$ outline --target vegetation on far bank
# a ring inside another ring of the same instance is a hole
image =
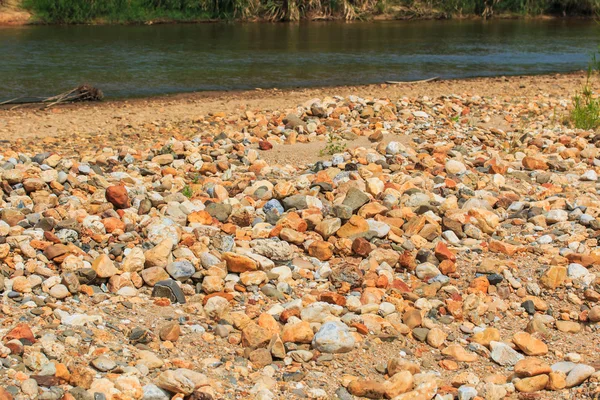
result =
[[[304,19],[343,19],[347,20],[366,19],[381,16],[400,19],[423,18],[460,18],[469,17],[492,18],[500,15],[527,16],[552,15],[559,16],[594,16],[600,14],[600,0],[23,0],[23,7],[32,12],[36,20],[45,23],[91,23],[95,22],[118,23],[130,23],[156,21],[192,21],[222,19],[282,21],[294,21]]]

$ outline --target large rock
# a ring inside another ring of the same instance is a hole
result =
[[[173,393],[182,393],[186,395],[192,394],[196,389],[209,384],[209,379],[204,375],[198,372],[183,368],[180,368],[176,370],[168,370],[161,373],[156,380],[156,384],[158,387]]]
[[[350,351],[354,348],[355,341],[353,336],[346,325],[344,323],[336,321],[331,321],[323,324],[312,340],[312,346],[319,351],[326,353],[345,353]]]
[[[523,359],[524,357],[513,349],[508,345],[502,342],[490,341],[491,354],[491,358],[497,363],[502,366],[514,366],[518,361]]]
[[[165,239],[151,249],[146,251],[144,254],[145,260],[145,268],[156,267],[165,268],[172,260],[172,255],[171,251],[173,247],[172,239]]]
[[[111,186],[107,188],[105,194],[106,200],[112,204],[115,208],[120,209],[124,209],[130,207],[130,202],[128,194],[125,186],[121,185],[114,185],[116,186]]]

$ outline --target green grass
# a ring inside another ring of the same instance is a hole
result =
[[[573,99],[574,107],[571,113],[571,120],[575,128],[588,130],[600,128],[600,98],[594,95],[592,84],[597,78],[600,71],[600,63],[597,58],[597,54],[593,54],[587,72],[586,80],[580,92],[575,95]]]
[[[182,190],[181,193],[186,197],[189,199],[190,197],[191,199],[193,195],[193,191],[190,186],[186,185]]]
[[[408,16],[420,17],[428,15],[435,15],[448,18],[472,15],[488,18],[498,14],[507,13],[522,15],[538,15],[542,14],[565,15],[581,15],[594,16],[600,12],[600,0],[23,0],[23,6],[34,14],[37,19],[44,23],[139,22],[162,20],[187,21],[218,19],[264,19],[274,21],[291,21],[308,18],[337,18],[351,20],[391,12],[401,6],[408,10]]]
[[[336,135],[329,137],[326,147],[320,150],[319,154],[320,156],[331,155],[344,152],[347,147],[346,142],[344,142],[342,138]]]

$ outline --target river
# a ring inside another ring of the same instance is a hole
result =
[[[99,87],[110,98],[147,96],[191,91],[297,87],[377,83],[389,80],[412,80],[438,76],[448,78],[565,72],[585,68],[590,54],[596,47],[600,38],[600,25],[592,21],[576,20],[529,21],[523,20],[500,20],[496,21],[403,21],[345,23],[337,22],[286,24],[249,23],[245,24],[184,24],[141,26],[30,26],[0,28],[0,100],[20,96],[50,96],[84,83]]]

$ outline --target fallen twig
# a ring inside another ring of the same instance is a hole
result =
[[[438,77],[434,77],[422,80],[410,81],[387,81],[384,83],[391,84],[411,84],[424,83],[436,81],[440,79],[439,75]]]

